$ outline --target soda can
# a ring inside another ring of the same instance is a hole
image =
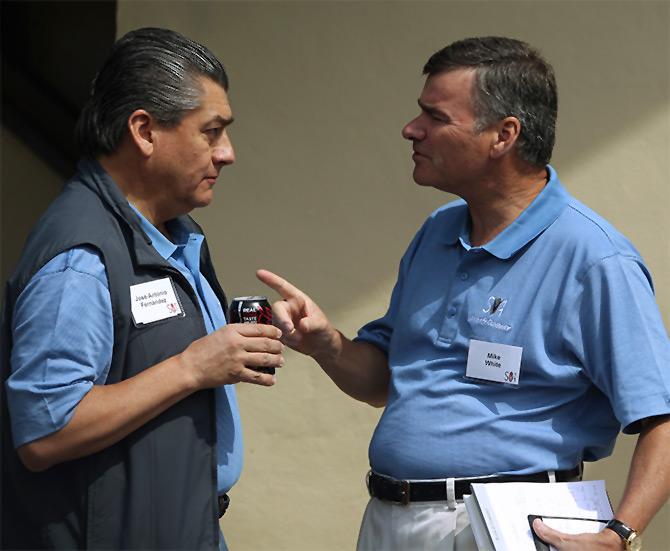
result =
[[[272,324],[272,310],[269,302],[267,298],[263,296],[247,296],[243,297],[237,297],[232,300],[229,310],[229,323],[249,323]],[[263,373],[275,374],[275,368],[262,367],[252,368]]]

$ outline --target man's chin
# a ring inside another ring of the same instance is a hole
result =
[[[213,202],[214,198],[214,194],[213,189],[211,189],[195,198],[198,208],[205,207],[209,205]]]
[[[413,178],[415,183],[420,186],[425,187],[437,187],[436,184],[435,178],[431,178],[427,177],[416,170],[415,170],[413,174]]]
[[[210,195],[195,197],[187,204],[189,212],[195,209],[203,208],[209,206],[213,202],[214,198],[213,194],[208,194]]]

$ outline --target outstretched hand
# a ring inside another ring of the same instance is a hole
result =
[[[282,332],[281,341],[294,350],[313,357],[332,356],[337,354],[338,341],[339,333],[333,327],[321,309],[309,296],[281,277],[267,270],[261,269],[256,272],[258,279],[276,291],[284,299],[273,304],[273,322]]]

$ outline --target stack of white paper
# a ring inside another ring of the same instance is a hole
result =
[[[465,498],[465,502],[477,543],[480,551],[536,551],[528,520],[528,515],[540,515],[550,517],[565,517],[583,519],[597,519],[606,520],[612,518],[613,514],[610,502],[606,492],[604,480],[592,481],[557,483],[504,483],[472,484],[473,495]],[[576,521],[554,520],[547,519],[547,524],[561,531],[572,533],[597,532],[604,528],[604,523]]]

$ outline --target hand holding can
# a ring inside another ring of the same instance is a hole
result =
[[[256,323],[272,325],[272,309],[266,296],[246,296],[244,297],[237,297],[232,300],[229,311],[229,319],[230,323]],[[258,367],[254,369],[263,373],[271,374],[275,374],[275,368]]]

